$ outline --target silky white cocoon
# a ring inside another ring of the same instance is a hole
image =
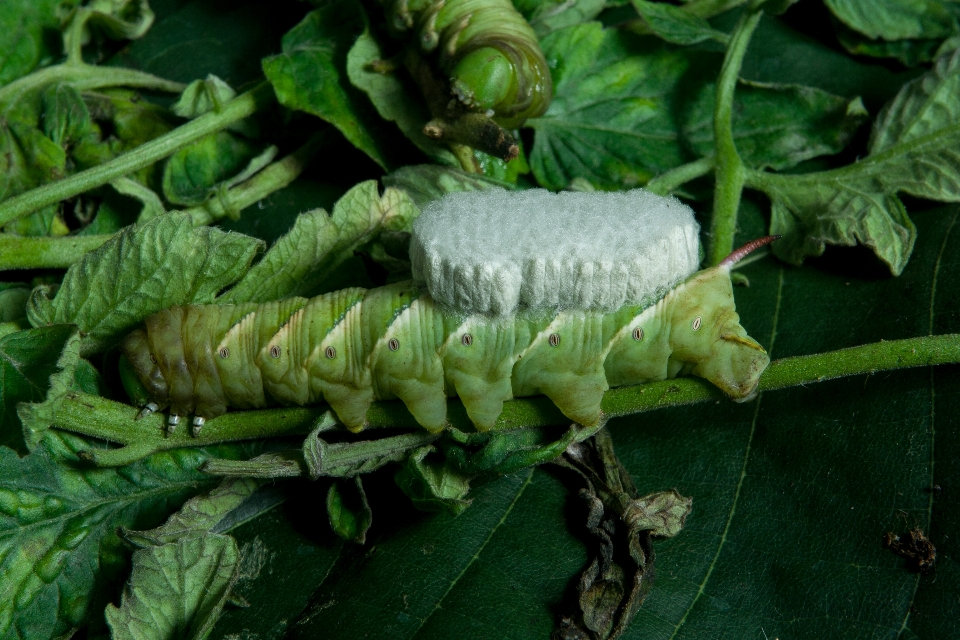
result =
[[[699,268],[698,226],[691,208],[672,197],[664,197],[639,189],[623,192],[571,192],[553,193],[542,189],[517,191],[494,189],[450,194],[428,204],[414,223],[410,251],[414,281],[427,289],[435,300],[467,312],[504,315],[521,308],[573,308],[609,311],[628,304],[640,304],[660,297]]]

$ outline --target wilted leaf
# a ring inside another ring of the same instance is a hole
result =
[[[183,92],[178,100],[170,109],[177,115],[186,118],[195,118],[211,111],[219,111],[225,103],[236,97],[236,92],[225,82],[215,75],[209,74],[206,79],[192,81]]]
[[[900,274],[909,258],[916,236],[914,227],[897,195],[899,191],[928,199],[952,202],[960,201],[960,112],[954,97],[960,86],[960,49],[940,59],[930,72],[906,85],[877,118],[869,147],[870,155],[852,165],[837,170],[793,176],[753,173],[747,182],[768,194],[772,203],[771,233],[785,236],[772,249],[779,257],[795,264],[801,263],[806,256],[822,255],[826,244],[853,245],[859,243],[870,247],[889,267],[893,274]]]
[[[384,177],[383,182],[386,187],[402,191],[408,195],[418,207],[422,207],[448,193],[466,191],[473,191],[492,188],[515,188],[515,185],[498,181],[475,174],[468,174],[458,169],[433,165],[411,165],[402,168]]]
[[[403,192],[389,188],[380,196],[377,181],[367,181],[359,184],[345,194],[334,206],[332,216],[321,209],[301,214],[288,234],[278,240],[259,263],[253,267],[239,283],[219,299],[224,302],[262,302],[309,292],[324,280],[336,266],[352,255],[353,251],[376,236],[382,230],[408,229],[411,222],[420,213]]]
[[[206,227],[194,228],[188,214],[172,213],[125,230],[85,256],[68,270],[55,297],[51,301],[43,289],[35,290],[27,313],[33,325],[69,323],[77,324],[84,333],[83,353],[91,353],[104,349],[149,315],[174,304],[211,303],[219,291],[236,280],[245,272],[262,243],[252,238]]]
[[[150,188],[128,177],[122,177],[111,182],[111,185],[118,193],[132,197],[138,200],[142,203],[142,208],[138,221],[143,222],[152,219],[166,212],[159,196]],[[103,213],[102,210],[98,212],[98,218]],[[100,225],[103,225],[102,220]]]
[[[259,480],[248,478],[233,478],[222,481],[220,485],[203,494],[190,499],[160,527],[146,531],[138,531],[126,530],[122,532],[124,540],[140,547],[159,546],[175,542],[182,538],[211,531],[232,511],[240,506],[262,484]]]
[[[427,460],[427,456],[435,451],[435,447],[429,445],[421,448],[409,456],[395,476],[395,481],[400,488],[411,500],[414,506],[424,511],[447,513],[458,516],[471,505],[472,499],[468,498],[470,487],[470,478],[458,472],[445,460]]]
[[[103,587],[116,579],[126,563],[127,554],[115,531],[118,526],[144,528],[160,522],[170,508],[211,484],[210,477],[195,470],[207,455],[203,451],[187,449],[158,455],[121,469],[91,469],[78,466],[76,451],[89,448],[92,444],[74,436],[50,433],[33,453],[20,460],[10,449],[0,448],[0,582],[6,596],[0,604],[0,632],[4,637],[49,638],[60,636],[90,620],[91,608],[102,607],[110,596]],[[216,452],[228,455],[239,448],[221,447]]]
[[[181,638],[185,640],[203,640],[208,637],[239,576],[239,552],[233,537],[209,533],[205,535],[194,534],[166,544],[138,550],[133,555],[133,573],[125,588],[120,607],[109,604],[106,609],[106,618],[115,640],[165,640],[171,638]]]
[[[337,479],[331,485],[328,491],[326,501],[326,508],[332,530],[340,537],[346,540],[361,544],[365,543],[367,533],[372,523],[372,513],[363,487],[361,475],[348,480]]]
[[[90,0],[83,9],[73,14],[71,20],[81,19],[86,21],[81,32],[70,28],[70,21],[64,27],[64,48],[69,51],[72,46],[71,39],[77,36],[81,37],[81,44],[86,44],[91,38],[91,30],[112,39],[136,39],[142,37],[153,23],[155,16],[149,5],[148,0]]]

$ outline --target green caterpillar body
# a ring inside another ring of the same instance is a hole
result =
[[[527,311],[503,319],[447,309],[407,282],[369,290],[351,288],[309,299],[295,298],[272,303],[225,306],[179,306],[156,313],[125,339],[122,349],[157,409],[168,407],[172,416],[192,415],[209,420],[232,408],[328,403],[348,429],[363,429],[367,410],[374,400],[401,399],[421,426],[433,432],[445,429],[447,397],[459,396],[478,430],[490,429],[502,411],[504,400],[544,394],[571,420],[590,426],[601,420],[601,399],[608,388],[688,375],[704,377],[737,401],[751,397],[770,358],[739,324],[729,274],[731,262],[696,273],[651,306],[627,306],[610,313],[583,310]]]
[[[412,32],[421,51],[436,56],[439,67],[449,77],[451,90],[463,105],[475,112],[492,112],[492,118],[503,127],[515,128],[528,118],[543,115],[552,98],[552,81],[546,61],[532,28],[508,0],[384,0],[394,30],[400,34]]]

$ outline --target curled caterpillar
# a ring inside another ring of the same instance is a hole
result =
[[[439,68],[447,75],[453,95],[470,111],[489,114],[496,123],[506,128],[515,128],[528,118],[543,115],[552,97],[552,81],[546,61],[533,30],[509,0],[383,0],[393,30],[401,34],[412,33],[421,51],[435,56]]]
[[[123,352],[150,396],[153,410],[169,407],[172,427],[185,415],[195,415],[195,433],[202,422],[235,408],[328,403],[348,429],[361,430],[372,401],[400,398],[420,425],[433,432],[446,428],[447,397],[458,396],[478,430],[490,429],[502,411],[504,400],[544,394],[571,420],[590,426],[600,421],[602,394],[608,389],[691,374],[707,379],[735,400],[750,399],[770,358],[739,324],[729,272],[733,264],[751,250],[776,239],[768,236],[743,247],[717,266],[695,273],[651,306],[626,306],[609,313],[588,310],[526,311],[504,317],[459,312],[438,303],[408,282],[369,290],[351,288],[309,299],[295,298],[272,303],[225,306],[177,306],[155,314],[123,341]]]

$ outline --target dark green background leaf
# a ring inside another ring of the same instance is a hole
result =
[[[60,40],[58,31],[59,20],[55,12],[61,0],[5,0],[0,6],[0,87],[26,74],[44,62],[48,63],[63,53],[59,50]]]
[[[385,127],[365,96],[350,84],[347,74],[347,54],[357,36],[363,32],[364,18],[360,7],[349,0],[339,0],[312,12],[283,38],[283,54],[265,59],[263,63],[264,72],[271,83],[282,105],[316,115],[337,127],[349,141],[383,167],[388,166],[391,153],[384,135]]]
[[[22,402],[39,402],[45,399],[51,375],[57,371],[57,361],[68,338],[76,331],[71,325],[57,325],[12,333],[0,338],[0,446],[6,446],[22,454],[26,453],[21,424],[17,414],[17,405]]]
[[[814,157],[839,153],[851,140],[858,127],[866,121],[867,114],[859,98],[849,100],[812,87],[742,82],[737,90],[733,123],[734,139],[742,159],[749,167],[766,167],[782,170]],[[713,116],[716,88],[714,83],[704,85],[684,121],[684,136],[699,156],[713,155]]]

